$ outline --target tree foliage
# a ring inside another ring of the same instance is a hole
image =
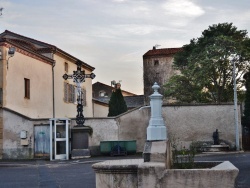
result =
[[[120,88],[116,88],[112,93],[109,103],[109,110],[108,117],[115,116],[116,116],[123,113],[127,111],[127,106],[123,96]]]
[[[250,72],[249,72],[244,75],[245,82],[246,80],[245,85],[246,89],[245,98],[245,102],[244,115],[242,119],[242,125],[250,128]]]
[[[173,76],[165,86],[166,91],[165,96],[168,97],[173,97],[182,102],[216,102],[216,103],[232,101],[233,99],[233,66],[232,61],[235,61],[236,70],[235,72],[237,84],[237,89],[239,90],[244,86],[242,76],[249,70],[250,66],[249,59],[250,61],[250,39],[248,38],[246,30],[237,30],[237,28],[230,23],[223,23],[220,24],[209,26],[209,28],[203,31],[201,37],[191,40],[189,44],[183,46],[183,50],[174,56],[174,60],[173,67],[181,72],[181,74]]]

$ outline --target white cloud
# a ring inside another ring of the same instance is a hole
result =
[[[202,8],[192,2],[193,1],[187,0],[177,0],[179,1],[174,0],[170,0],[163,4],[163,9],[166,11],[165,14],[176,15],[174,16],[191,17],[195,17],[203,15],[205,12]]]
[[[127,1],[125,0],[112,0],[115,2],[121,3]]]

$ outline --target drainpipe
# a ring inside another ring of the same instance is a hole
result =
[[[54,69],[56,62],[54,61],[52,65],[52,94],[53,108],[53,118],[55,118],[55,93],[54,84],[55,86],[54,81]],[[52,59],[54,59],[54,55],[52,52]]]

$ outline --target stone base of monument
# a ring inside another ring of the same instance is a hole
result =
[[[146,141],[144,148],[143,156],[144,160],[144,162],[158,162],[165,163],[165,167],[168,169],[170,168],[171,164],[171,154],[170,147],[170,143],[167,139],[167,141]]]
[[[91,132],[91,128],[86,126],[83,126],[81,127],[76,126],[71,129],[71,158],[74,159],[87,158],[91,156],[89,148],[89,135]]]
[[[212,145],[208,146],[203,146],[203,151],[206,152],[217,152],[228,151],[229,149],[229,145]]]
[[[87,158],[91,157],[90,152],[90,150],[88,149],[73,149],[71,152],[71,159],[76,159]]]

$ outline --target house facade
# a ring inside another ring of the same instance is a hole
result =
[[[160,87],[159,93],[164,94],[164,88],[163,86],[170,78],[172,76],[175,74],[178,74],[178,71],[177,71],[172,68],[174,57],[174,55],[178,52],[182,50],[182,48],[168,48],[156,49],[154,46],[153,49],[146,52],[143,56],[143,71],[144,89],[145,103],[148,104],[149,102],[149,97],[147,97],[151,95],[152,88],[151,88],[155,81],[156,82],[157,82]]]
[[[0,34],[0,100],[1,104],[0,133],[0,149],[2,152],[0,157],[4,156],[8,157],[16,149],[21,151],[23,147],[20,141],[20,131],[28,129],[28,143],[24,146],[32,150],[35,141],[34,138],[34,125],[24,125],[20,122],[14,120],[24,117],[30,119],[36,122],[47,119],[47,123],[50,118],[72,118],[76,116],[76,87],[74,81],[69,79],[66,82],[62,77],[64,73],[73,74],[77,67],[76,63],[79,59],[53,45],[17,34],[7,30]],[[93,117],[92,94],[92,79],[86,79],[82,86],[84,106],[84,117]],[[95,68],[82,61],[82,69],[86,74],[90,74]],[[13,46],[15,50],[14,55],[9,52]]]

